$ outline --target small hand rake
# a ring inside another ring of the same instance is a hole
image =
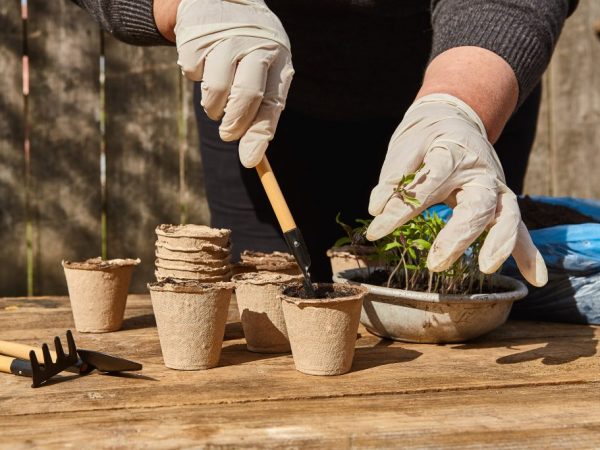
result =
[[[55,361],[52,360],[52,356],[47,344],[42,344],[43,365],[39,362],[35,350],[29,350],[29,361],[13,357],[3,356],[0,355],[0,371],[17,375],[32,377],[32,388],[39,387],[51,378],[61,372],[78,363],[79,357],[71,331],[66,332],[68,348],[68,354],[65,354],[59,337],[54,337],[55,353]]]

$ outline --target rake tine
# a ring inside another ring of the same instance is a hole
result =
[[[47,344],[44,343],[42,346],[42,351],[44,359],[44,370],[47,370],[53,366],[53,363],[51,355]]]
[[[65,356],[61,342],[59,338],[55,336],[54,341],[54,343],[57,357],[56,358],[56,362],[62,361],[65,357]]]
[[[29,356],[31,365],[32,373],[32,388],[39,387],[43,381],[45,381],[42,375],[41,370],[35,351],[31,350]]]
[[[31,369],[31,375],[33,382],[31,387],[35,388],[45,384],[50,379],[59,373],[69,368],[78,364],[79,360],[79,355],[76,348],[72,334],[69,330],[67,333],[67,339],[69,352],[66,356],[59,337],[54,337],[54,344],[56,351],[56,361],[53,361],[48,345],[45,342],[41,347],[44,362],[40,363],[41,357],[37,357],[36,350],[29,351],[29,361]],[[23,372],[29,374],[29,368],[23,365]]]
[[[74,358],[79,359],[79,358],[74,340],[71,330],[67,330],[66,336],[67,336],[68,349],[69,353],[68,355],[70,358]]]

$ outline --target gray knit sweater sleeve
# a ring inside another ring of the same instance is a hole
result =
[[[433,45],[431,59],[450,48],[465,46],[476,46],[490,50],[505,59],[515,72],[519,85],[519,104],[523,101],[536,85],[548,64],[565,20],[577,6],[578,0],[432,0]]]
[[[153,11],[153,0],[71,0],[84,9],[108,32],[121,41],[132,44],[149,46],[154,45],[175,45],[162,36],[156,26]]]

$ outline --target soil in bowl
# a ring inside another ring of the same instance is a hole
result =
[[[530,196],[518,197],[518,201],[523,221],[529,230],[539,229],[561,225],[569,225],[589,223],[599,223],[598,221],[571,208],[561,205],[556,205],[534,200]]]
[[[404,286],[394,277],[388,286],[388,281],[390,274],[389,270],[378,268],[380,269],[371,270],[367,276],[356,276],[350,281],[372,285],[400,289],[404,289]],[[503,287],[495,284],[492,276],[484,276],[481,288],[479,284],[475,285],[472,294],[482,294],[501,293],[507,290]],[[422,292],[428,292],[429,287],[427,282],[423,281],[415,287],[417,288],[411,290]],[[452,294],[455,292],[445,292],[448,294]]]

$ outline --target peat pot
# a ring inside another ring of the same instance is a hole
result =
[[[356,246],[346,245],[339,247],[333,247],[328,250],[326,254],[330,258],[330,262],[333,275],[343,271],[351,269],[371,267],[378,265],[374,247],[370,246]]]
[[[283,289],[280,297],[295,366],[298,371],[312,375],[340,375],[350,371],[353,360],[362,302],[367,290],[360,286],[324,283],[315,285],[319,298],[306,300],[296,295],[302,287],[294,286]]]
[[[202,370],[212,368],[218,365],[222,346],[230,301],[234,285],[228,282],[204,283],[168,279],[164,281],[148,284],[164,362],[166,367],[179,370]]]
[[[140,263],[140,259],[121,259],[103,260],[99,257],[82,262],[62,261],[68,288],[69,296],[76,329],[79,332],[100,333],[118,331],[122,326],[130,282],[134,267]]]
[[[509,315],[514,301],[524,298],[527,294],[527,287],[521,282],[510,277],[494,275],[494,284],[500,292],[468,295],[445,295],[390,288],[350,281],[368,276],[366,269],[352,269],[334,275],[334,281],[348,285],[361,285],[369,291],[364,299],[360,321],[368,331],[377,336],[400,341],[423,343],[452,343],[466,341],[488,333],[503,324]]]
[[[301,284],[302,276],[298,276],[275,273],[261,272],[239,274],[233,277],[236,287],[236,296],[237,302],[248,350],[260,353],[283,353],[291,351],[280,300],[277,298],[283,285]]]

